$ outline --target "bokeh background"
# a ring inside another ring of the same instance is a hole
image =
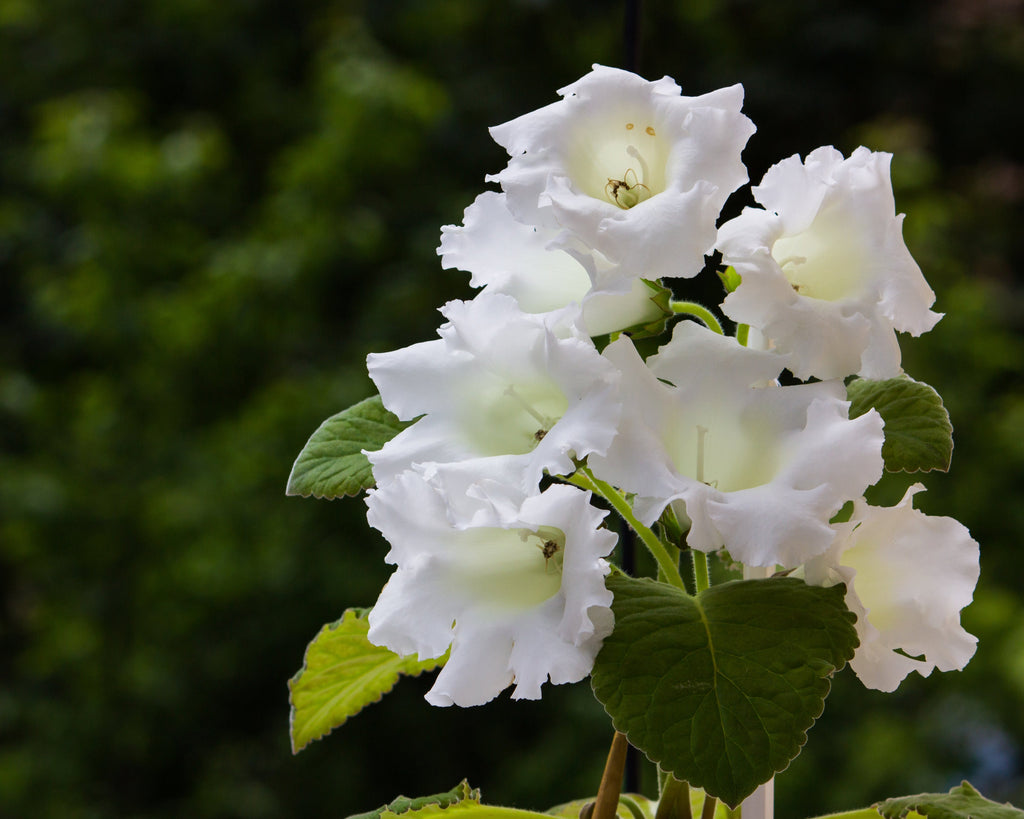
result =
[[[388,574],[383,541],[366,525],[361,500],[320,502],[283,496],[291,462],[320,420],[371,393],[364,356],[433,337],[443,302],[472,295],[465,274],[441,269],[435,253],[440,225],[454,222],[505,159],[485,128],[547,103],[595,62],[623,65],[622,3],[602,0],[95,0],[0,0],[0,815],[14,817],[335,817],[373,808],[397,795],[444,791],[465,776],[492,801],[537,809],[595,790],[611,732],[587,685],[550,687],[540,703],[498,701],[476,710],[433,709],[421,699],[430,680],[403,680],[390,696],[294,758],[289,751],[287,680],[300,666],[306,643],[348,605],[370,605]],[[957,431],[952,472],[925,476],[924,510],[960,518],[982,544],[982,582],[963,622],[982,641],[966,672],[908,679],[893,696],[867,692],[844,670],[803,753],[777,781],[778,816],[808,816],[919,790],[945,790],[966,776],[990,796],[1024,803],[1024,298],[1018,273],[1022,260],[1024,29],[1021,0],[774,0],[647,0],[642,17],[640,71],[651,79],[669,73],[692,95],[742,81],[749,115],[759,127],[744,155],[755,181],[776,160],[826,144],[894,151],[893,180],[907,240],[948,315],[929,336],[904,342],[906,368],[943,394]],[[891,500],[911,479],[902,476],[878,493]],[[748,200],[740,193],[727,206],[731,216]]]

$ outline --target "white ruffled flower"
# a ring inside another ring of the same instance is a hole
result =
[[[912,497],[924,487],[915,483],[895,507],[871,507],[863,499],[856,501],[850,522],[835,525],[836,537],[831,549],[805,566],[806,582],[822,586],[846,583],[846,606],[858,616],[856,627],[861,642],[850,665],[866,687],[892,692],[912,670],[928,677],[933,667],[942,671],[961,670],[974,655],[977,639],[960,626],[960,611],[970,603],[979,577],[979,547],[962,524],[952,518],[927,516],[913,508]]]
[[[841,381],[781,387],[773,382],[787,361],[776,353],[752,350],[689,321],[676,326],[672,341],[644,363],[627,338],[612,343],[603,353],[622,371],[621,391],[630,397],[618,434],[605,456],[593,455],[588,462],[596,475],[637,496],[634,510],[642,522],[652,524],[670,502],[682,501],[673,507],[692,522],[687,541],[693,549],[708,552],[725,547],[734,558],[749,566],[796,566],[827,549],[834,536],[828,522],[846,500],[858,496],[882,475],[882,418],[873,410],[851,421]]]
[[[416,464],[488,459],[492,473],[499,472],[523,492],[535,492],[545,470],[553,474],[571,474],[575,469],[573,458],[604,451],[614,435],[622,403],[615,397],[616,372],[586,337],[560,337],[553,326],[558,317],[524,314],[509,295],[481,293],[475,301],[451,301],[440,311],[449,321],[437,330],[442,339],[419,343],[396,351],[368,356],[368,369],[386,407],[402,420],[420,419],[375,452],[367,452],[378,485]]]
[[[901,356],[895,330],[918,335],[931,329],[942,316],[929,310],[935,297],[901,237],[903,215],[896,215],[889,173],[891,153],[874,153],[861,146],[846,160],[835,148],[822,147],[809,154],[803,164],[796,155],[773,166],[753,192],[765,210],[748,208],[720,228],[718,243],[725,263],[733,265],[742,278],[742,284],[723,301],[722,310],[733,320],[761,329],[778,351],[793,355],[789,367],[798,377],[839,378],[855,374],[878,380],[899,375]]]
[[[652,300],[655,292],[639,278],[635,278],[628,293],[601,292],[600,287],[612,265],[597,252],[586,253],[565,244],[559,230],[524,224],[515,220],[507,207],[505,194],[485,191],[465,212],[463,226],[443,226],[439,254],[445,267],[461,269],[471,274],[470,286],[483,287],[483,293],[497,292],[511,295],[523,311],[529,313],[549,313],[574,305],[580,309],[569,312],[591,336],[596,336],[653,321],[661,315],[661,310]]]
[[[667,77],[651,83],[630,72],[594,65],[592,72],[558,92],[564,99],[491,129],[492,137],[507,150],[511,158],[506,169],[493,177],[507,194],[509,208],[519,222],[565,231],[621,268],[617,277],[607,276],[601,287],[612,292],[629,292],[634,278],[693,277],[703,268],[703,257],[715,246],[715,222],[728,195],[748,180],[739,154],[755,127],[741,112],[743,89],[739,84],[696,97],[684,97],[675,82]]]
[[[606,513],[590,505],[590,493],[559,484],[538,495],[516,497],[508,488],[485,481],[469,494],[443,492],[443,482],[408,470],[367,496],[369,522],[383,533],[392,546],[386,560],[398,565],[369,616],[369,640],[401,655],[416,654],[422,659],[440,656],[451,647],[451,655],[425,699],[435,705],[479,706],[514,683],[513,698],[538,699],[545,680],[557,684],[577,682],[588,675],[604,638],[612,631],[611,595],[603,583],[610,566],[603,559],[615,546],[616,536],[599,526]],[[487,497],[488,486],[500,498]]]

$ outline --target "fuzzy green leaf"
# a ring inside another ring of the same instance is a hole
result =
[[[551,819],[547,814],[516,809],[480,804],[480,790],[471,788],[465,780],[448,792],[424,797],[412,798],[400,796],[390,803],[375,810],[351,816],[347,819],[396,819],[400,817],[407,819],[453,819],[464,816],[468,819]]]
[[[381,449],[392,438],[413,422],[403,422],[384,408],[379,396],[372,396],[325,420],[309,439],[293,465],[285,494],[330,499],[355,494],[374,485],[371,466],[362,450],[375,451]]]
[[[737,289],[741,282],[741,277],[737,272],[734,267],[730,266],[723,271],[716,271],[725,289],[726,293],[732,293]]]
[[[1024,819],[1024,811],[1006,803],[997,803],[984,797],[965,780],[961,785],[954,788],[947,794],[920,794],[889,799],[874,806],[885,819],[903,819],[913,812],[932,819]]]
[[[665,770],[735,807],[760,784],[787,767],[806,741],[806,732],[821,713],[830,686],[829,677],[851,659],[858,642],[854,627],[855,617],[844,605],[844,587],[818,588],[791,578],[731,582],[711,587],[695,598],[669,585],[614,575],[606,582],[614,594],[615,628],[599,653],[592,674],[593,689],[619,731]]]
[[[912,472],[937,470],[948,471],[953,450],[952,429],[948,414],[938,393],[928,385],[905,376],[879,381],[856,379],[848,385],[848,397],[851,402],[850,418],[855,418],[875,407],[885,422],[882,453],[886,470]]]
[[[324,626],[307,648],[303,667],[289,682],[291,708],[291,732],[292,750],[296,753],[314,740],[321,738],[391,690],[401,675],[415,676],[443,665],[447,656],[421,662],[414,656],[402,658],[385,648],[374,645],[367,640],[368,624],[366,617],[368,610],[348,609],[339,621]]]
[[[446,808],[468,800],[479,804],[480,794],[479,789],[471,789],[467,781],[463,780],[454,788],[448,792],[424,797],[412,798],[401,796],[373,811],[352,815],[347,819],[380,819],[383,815],[394,816],[418,811],[429,806],[435,806]]]

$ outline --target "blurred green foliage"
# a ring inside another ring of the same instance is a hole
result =
[[[608,724],[586,686],[550,687],[540,703],[497,702],[471,711],[432,709],[420,697],[430,681],[404,680],[387,699],[293,759],[288,749],[286,680],[299,668],[306,643],[348,605],[370,605],[388,574],[382,539],[365,525],[362,503],[288,499],[282,493],[292,460],[320,420],[371,393],[364,355],[432,337],[443,301],[470,295],[463,274],[441,270],[435,252],[440,224],[453,223],[505,160],[484,129],[547,102],[596,62],[621,66],[622,7],[603,0],[384,0],[98,0],[0,0],[0,623],[0,815],[39,817],[327,817],[369,809],[401,793],[432,793],[466,777],[490,800],[539,809],[594,790],[609,740]],[[825,144],[895,151],[894,181],[907,239],[948,315],[929,336],[904,343],[906,369],[944,395],[957,432],[952,472],[925,476],[924,509],[962,519],[983,545],[983,580],[964,622],[982,641],[966,672],[907,680],[894,696],[867,692],[844,671],[804,752],[777,782],[779,816],[812,815],[911,791],[945,790],[966,775],[989,796],[1024,803],[1024,564],[1017,552],[1024,525],[1024,300],[1018,272],[1022,261],[1024,27],[1020,2],[796,0],[647,0],[640,72],[673,75],[690,94],[741,81],[758,130],[744,155],[755,181],[775,160]],[[877,491],[890,502],[912,478],[904,476]]]

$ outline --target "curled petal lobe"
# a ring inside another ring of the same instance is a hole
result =
[[[652,300],[652,290],[638,277],[624,283],[629,289],[623,293],[607,290],[609,280],[613,288],[619,286],[614,266],[597,250],[583,248],[557,230],[522,223],[515,220],[507,207],[504,194],[484,192],[466,209],[463,226],[444,226],[439,251],[444,266],[457,268],[471,273],[470,284],[486,293],[504,293],[513,297],[525,313],[550,313],[571,308],[566,314],[570,320],[575,320],[593,337],[655,320],[662,313]]]
[[[894,507],[871,507],[863,499],[856,501],[850,522],[835,526],[834,542],[827,552],[805,565],[806,581],[818,585],[847,584],[846,605],[858,616],[857,629],[862,643],[850,665],[866,687],[892,692],[912,670],[927,677],[934,668],[945,671],[962,669],[974,654],[977,640],[960,626],[960,611],[971,602],[979,574],[979,546],[964,526],[952,518],[927,516],[913,508],[913,496],[924,488],[919,483],[909,488],[902,501]]]

